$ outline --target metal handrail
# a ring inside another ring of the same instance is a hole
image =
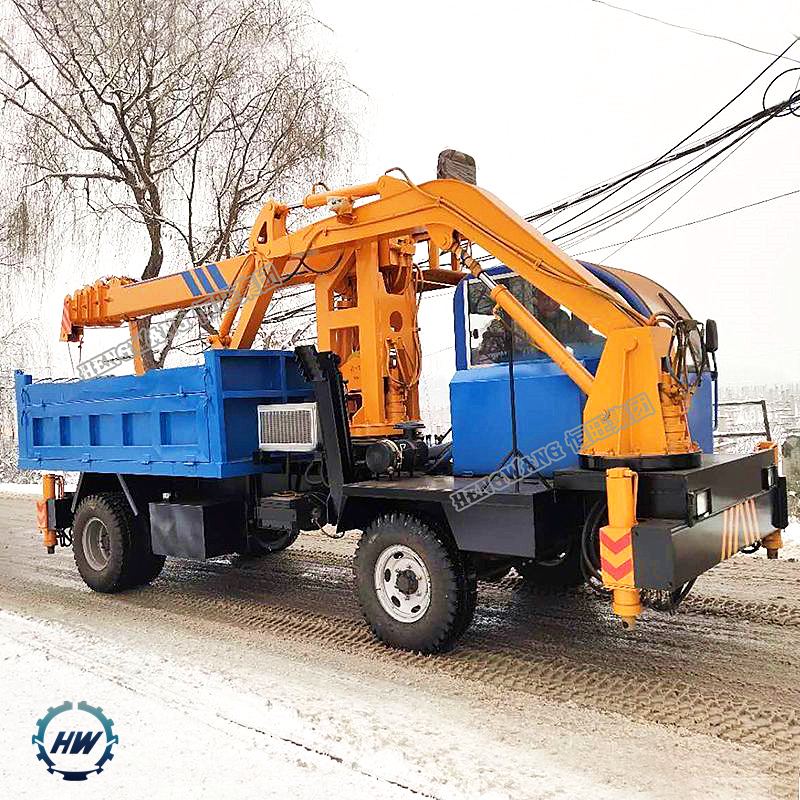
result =
[[[767,440],[772,440],[771,431],[769,423],[767,406],[765,398],[760,400],[719,402],[717,406],[735,406],[752,405],[761,406],[764,423],[764,427],[763,431],[751,432],[729,432],[715,433],[714,435],[720,438],[752,437],[765,435]]]

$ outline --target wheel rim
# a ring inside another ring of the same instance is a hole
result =
[[[374,574],[374,582],[377,595],[383,609],[395,620],[406,623],[412,623],[421,619],[428,610],[431,600],[431,582],[428,570],[420,556],[410,548],[404,545],[393,545],[383,550],[376,562]]]
[[[108,564],[110,557],[110,544],[108,531],[103,521],[95,517],[89,520],[85,527],[83,536],[84,552],[88,564],[94,571],[102,571]]]

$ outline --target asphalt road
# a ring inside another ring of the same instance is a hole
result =
[[[358,614],[349,566],[356,536],[333,540],[321,534],[304,534],[289,551],[259,560],[216,559],[202,564],[171,559],[153,586],[113,596],[94,594],[79,579],[69,550],[47,556],[37,538],[32,497],[0,497],[0,678],[6,709],[0,725],[6,749],[0,772],[4,796],[190,797],[463,798],[655,798],[687,800],[797,798],[800,753],[800,562],[739,556],[703,576],[677,615],[646,611],[634,632],[623,633],[603,600],[586,591],[533,592],[514,577],[481,586],[475,623],[455,651],[435,658],[393,651],[375,642]],[[120,742],[113,764],[84,785],[68,785],[42,768],[30,739],[35,723],[47,708],[72,697],[112,710]]]

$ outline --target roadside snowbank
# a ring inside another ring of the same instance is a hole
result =
[[[38,483],[25,484],[19,483],[4,483],[0,482],[0,493],[5,494],[28,495],[41,495],[41,485]]]
[[[0,482],[0,494],[25,495],[37,496],[41,494],[41,483],[37,481],[36,483],[24,483]],[[66,484],[66,490],[71,491],[75,489],[77,482],[68,480]]]

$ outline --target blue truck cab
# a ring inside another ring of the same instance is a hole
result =
[[[493,304],[481,282],[473,278],[460,282],[454,294],[454,320],[456,371],[450,383],[453,473],[460,476],[488,475],[502,467],[514,449],[525,456],[558,441],[563,456],[542,468],[539,474],[548,477],[556,470],[576,467],[579,459],[575,450],[565,445],[565,434],[581,425],[585,397],[568,376],[544,353],[531,344],[525,333],[514,326],[513,334],[493,313]],[[495,280],[507,286],[517,299],[562,342],[593,375],[596,371],[605,342],[602,337],[503,265],[487,270]],[[632,273],[580,262],[643,316],[665,311],[688,313],[672,294],[648,278]],[[689,416],[691,434],[705,453],[712,453],[715,412],[715,375],[706,371],[693,398]],[[512,374],[514,389],[514,418],[517,442],[513,442],[511,392]]]

